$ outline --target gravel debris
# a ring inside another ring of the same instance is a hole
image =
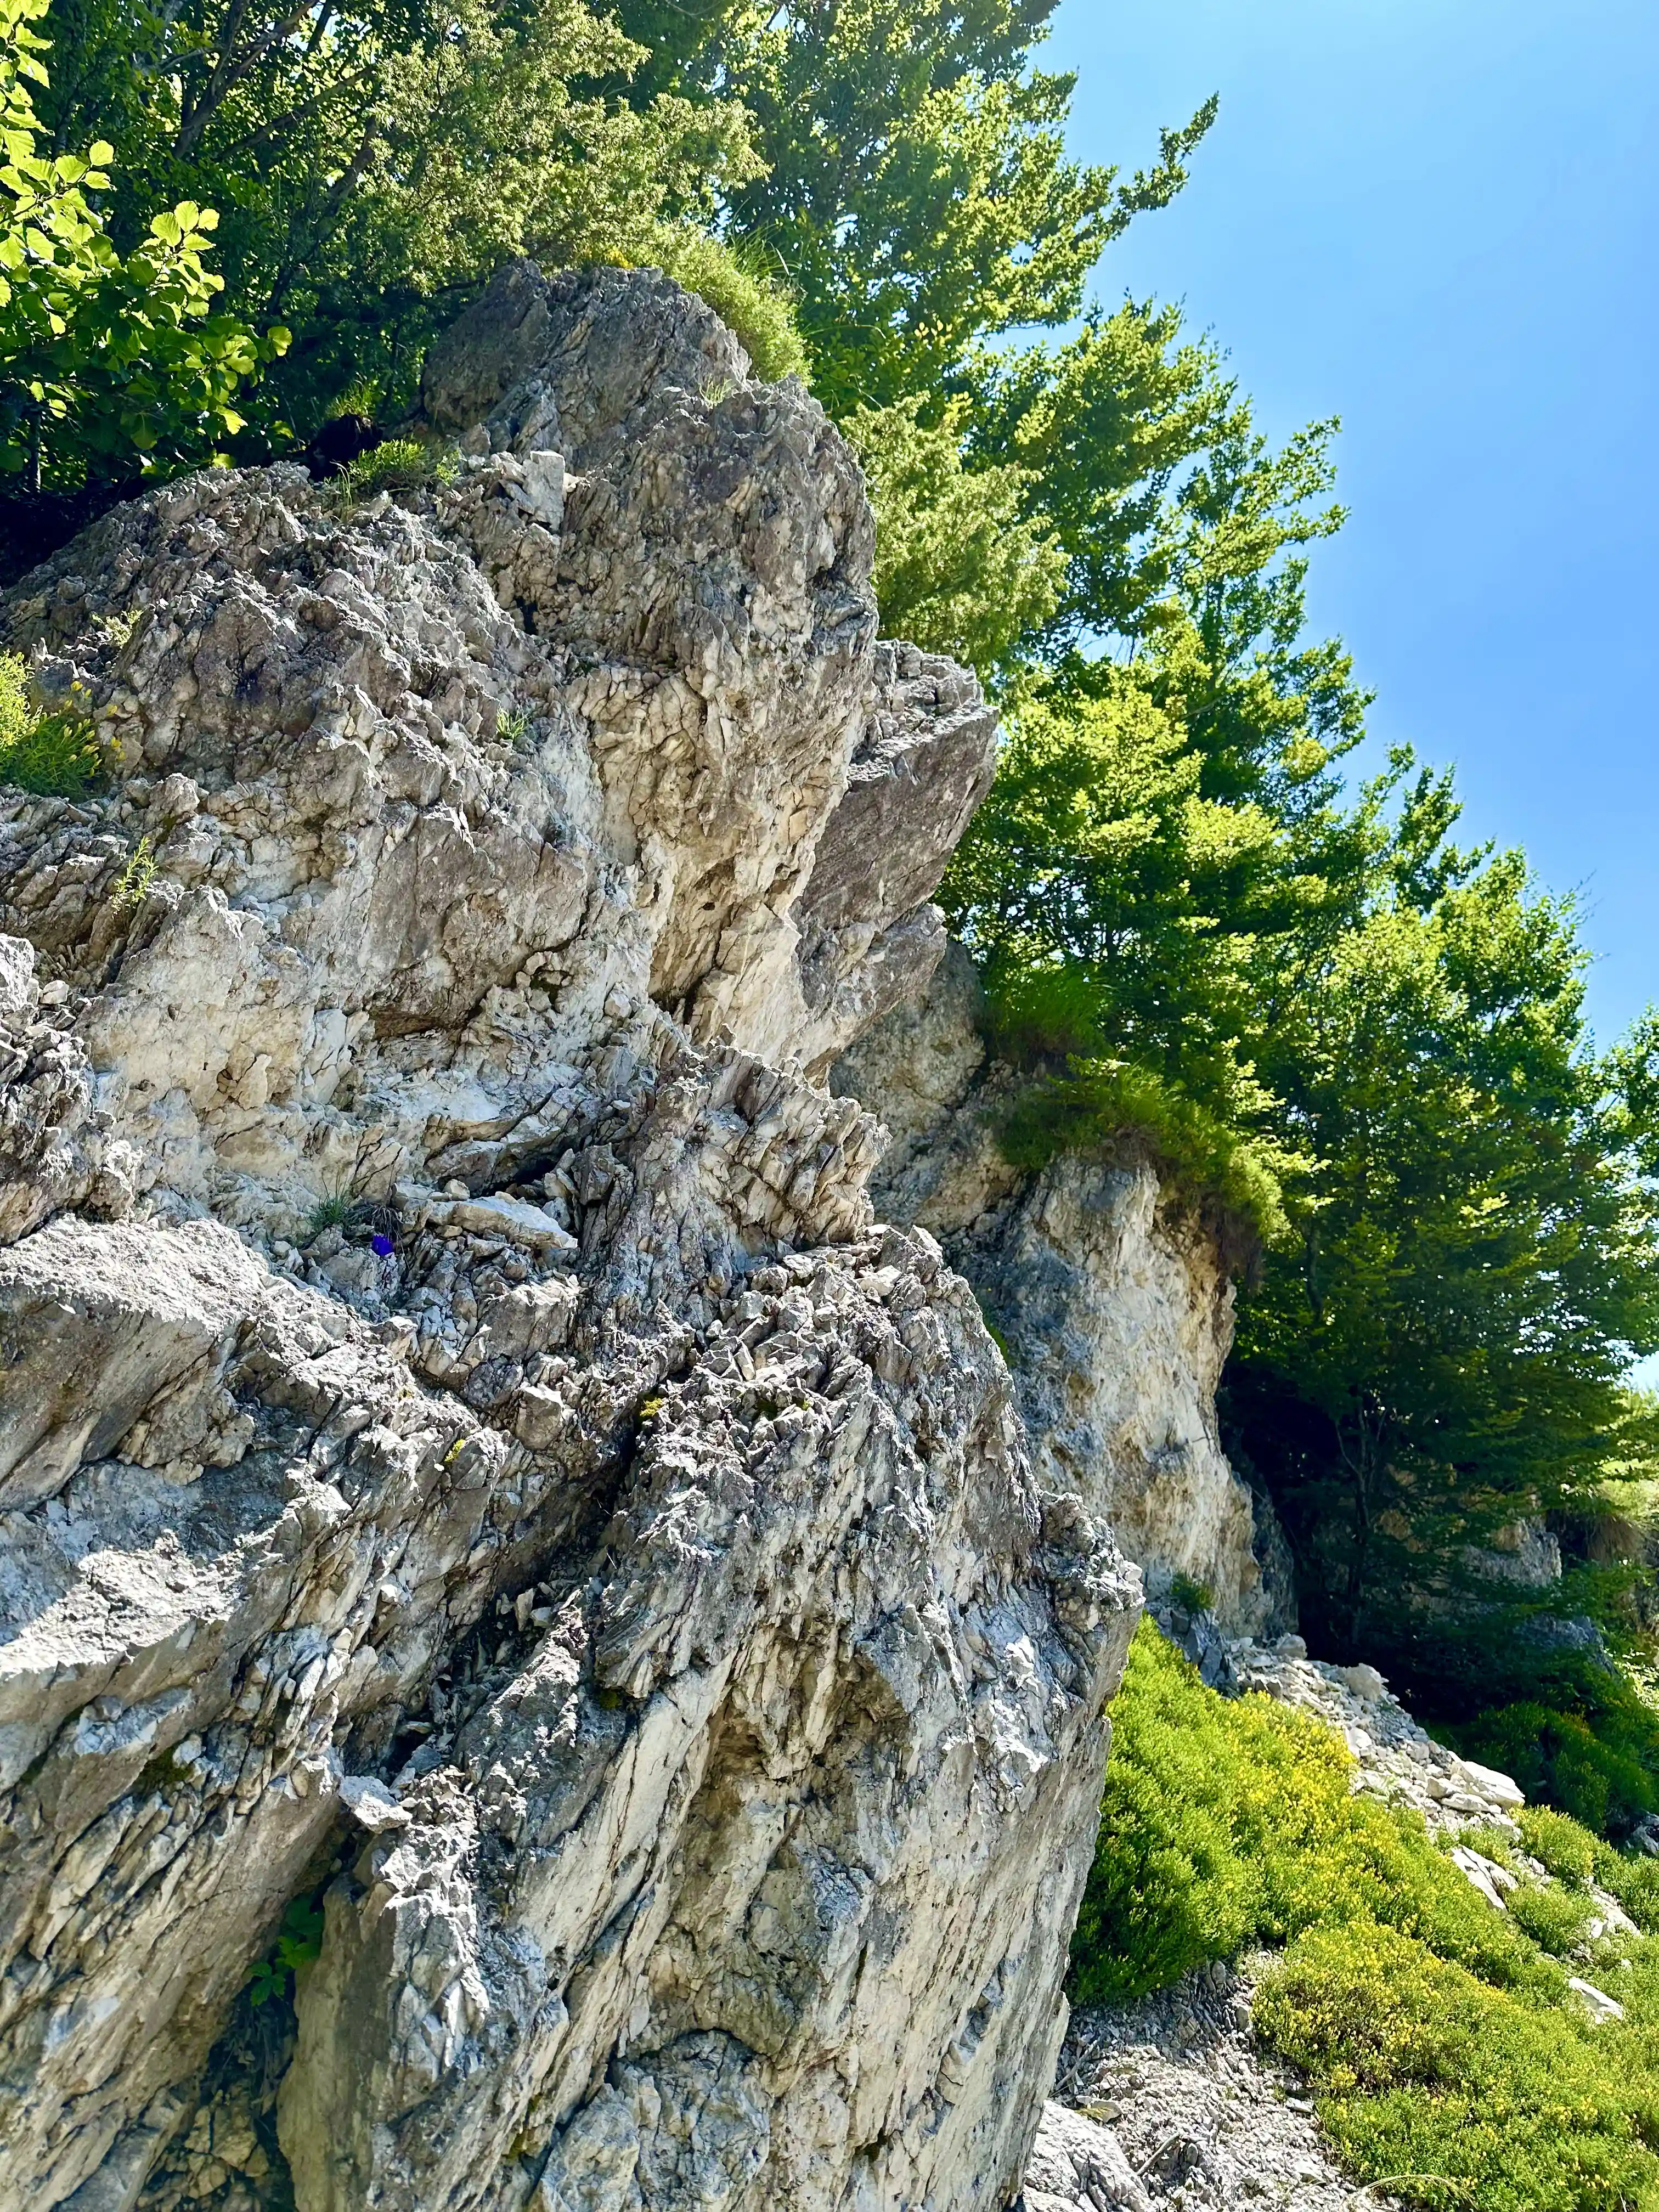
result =
[[[1234,1968],[1220,1963],[1194,1970],[1169,1988],[1126,2005],[1080,2012],[1073,2018],[1060,2063],[1055,2096],[1115,2137],[1148,2206],[1176,2208],[1180,2212],[1384,2212],[1394,2200],[1362,2189],[1343,2172],[1322,2136],[1304,2077],[1258,2049],[1249,2017],[1258,1958]],[[1072,2212],[1065,2196],[1033,2192],[1028,2185],[1026,2212]],[[1133,2196],[1121,2189],[1114,2197],[1096,2190],[1104,2204],[1139,2212]],[[1091,2212],[1089,2194],[1073,2197],[1077,2212]]]

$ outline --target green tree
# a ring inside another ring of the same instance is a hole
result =
[[[29,490],[73,489],[88,481],[159,471],[206,459],[243,424],[233,401],[246,380],[283,349],[289,333],[278,326],[259,339],[238,319],[210,312],[224,280],[205,264],[216,213],[188,200],[151,217],[139,242],[123,258],[87,197],[109,189],[112,147],[96,139],[83,155],[46,151],[31,87],[47,88],[46,40],[30,27],[45,15],[46,0],[0,0],[0,130],[6,154],[0,184],[0,472],[23,475]]]
[[[634,85],[732,93],[745,101],[763,168],[723,199],[729,231],[763,255],[793,296],[817,394],[865,452],[879,522],[878,588],[886,628],[957,650],[1003,685],[1109,614],[1079,615],[1091,564],[1097,580],[1115,557],[1142,601],[1157,590],[1140,534],[1160,511],[1168,479],[1203,441],[1216,404],[1211,356],[1176,343],[1178,316],[1149,308],[1091,320],[1085,339],[1059,355],[994,349],[987,342],[1074,317],[1099,252],[1139,212],[1164,205],[1185,180],[1185,161],[1214,119],[1212,100],[1182,130],[1165,132],[1153,167],[1123,182],[1115,170],[1069,163],[1061,140],[1074,81],[1035,67],[1055,0],[819,0],[783,11],[743,0],[623,0],[623,26],[655,51]],[[1054,591],[1057,548],[1066,559],[1066,588]]]
[[[1583,953],[1571,904],[1535,891],[1520,854],[1458,855],[1410,820],[1410,806],[1394,849],[1381,857],[1364,914],[1334,939],[1286,963],[1264,1039],[1264,1074],[1320,1164],[1298,1208],[1295,1250],[1247,1299],[1229,1401],[1237,1443],[1278,1498],[1297,1550],[1310,1622],[1331,1644],[1371,1652],[1449,1704],[1494,1695],[1518,1613],[1562,1609],[1562,1592],[1516,1589],[1492,1546],[1518,1522],[1572,1505],[1592,1512],[1603,1480],[1659,1450],[1653,1407],[1624,1389],[1630,1358],[1659,1343],[1659,1218],[1641,1166],[1653,1125],[1631,1101],[1627,1060],[1597,1058],[1583,1021]],[[1547,1650],[1522,1643],[1520,1674],[1548,1671]],[[1444,788],[1419,785],[1439,822]],[[1468,1679],[1460,1693],[1449,1680],[1461,1648]]]
[[[981,960],[998,1048],[1031,1073],[1031,1084],[1009,1136],[1017,1155],[1031,1165],[1058,1147],[1139,1130],[1179,1178],[1224,1195],[1271,1234],[1282,1228],[1280,1173],[1291,1167],[1269,1133],[1273,1101],[1255,1076],[1253,972],[1259,944],[1248,922],[1259,886],[1283,871],[1277,825],[1263,808],[1219,805],[1201,795],[1203,757],[1132,671],[1091,697],[1032,702],[1018,714],[993,790],[954,860],[944,893],[952,922]]]
[[[635,0],[622,11],[628,27],[659,46],[659,64],[677,85],[720,88],[748,109],[763,167],[727,196],[731,228],[765,246],[796,290],[817,390],[836,416],[917,396],[940,401],[980,341],[1028,325],[1062,324],[1079,312],[1087,278],[1103,246],[1141,210],[1164,205],[1184,180],[1184,161],[1214,118],[1212,102],[1185,129],[1166,132],[1152,168],[1122,182],[1113,169],[1075,164],[1065,156],[1062,130],[1075,80],[1033,65],[1057,0],[811,0],[783,10],[756,0],[665,11],[658,0]]]
[[[1262,1070],[1277,977],[1310,945],[1331,942],[1356,913],[1383,830],[1379,793],[1357,811],[1345,805],[1334,764],[1358,741],[1365,703],[1340,646],[1306,641],[1304,544],[1335,526],[1323,429],[1271,451],[1207,350],[1180,347],[1176,320],[1138,310],[1088,333],[1058,358],[1041,354],[1003,379],[997,449],[1059,455],[1056,532],[1074,611],[1024,641],[1035,673],[1012,720],[996,785],[954,860],[940,894],[955,926],[981,960],[1001,1046],[1031,1069],[1035,1085],[1012,1139],[1025,1155],[1139,1126],[1180,1176],[1211,1188],[1271,1238],[1286,1234],[1285,1180],[1301,1175],[1305,1146]],[[1073,451],[1061,425],[1110,421],[1107,389],[1117,363],[1128,399],[1102,456]],[[1092,621],[1082,612],[1093,577],[1103,601]]]
[[[969,470],[963,465],[963,441],[970,410],[966,397],[952,400],[936,423],[923,421],[925,402],[911,396],[883,409],[857,409],[843,423],[863,462],[878,522],[875,585],[884,623],[890,633],[971,664],[988,678],[1016,673],[1027,657],[1030,639],[1050,624],[1064,587],[1064,553],[1035,505],[1032,473],[1013,463]]]
[[[507,254],[532,250],[555,262],[629,252],[662,219],[708,216],[715,188],[752,168],[741,112],[730,102],[663,95],[635,106],[611,87],[630,76],[644,52],[581,1],[380,0],[343,12],[331,0],[294,12],[281,0],[191,0],[136,19],[125,0],[55,0],[55,16],[77,58],[47,112],[59,141],[72,143],[95,128],[115,149],[113,233],[131,237],[148,200],[185,195],[221,210],[220,248],[229,300],[249,316],[282,315],[297,339],[273,386],[291,423],[306,433],[352,385],[389,413],[410,393],[425,343]],[[281,432],[280,410],[265,410],[262,426]]]

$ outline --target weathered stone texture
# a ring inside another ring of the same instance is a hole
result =
[[[1015,2194],[1062,2033],[1064,1949],[1092,1845],[1105,1717],[1139,1591],[1097,1516],[1030,1451],[994,1341],[928,1233],[877,1227],[866,1187],[880,1146],[869,1117],[810,1079],[940,957],[933,885],[990,771],[993,722],[963,672],[874,638],[869,511],[851,454],[800,387],[756,386],[730,333],[651,272],[555,277],[516,264],[428,367],[426,416],[464,449],[453,481],[356,505],[293,467],[193,477],[114,513],[11,595],[3,624],[47,692],[82,685],[119,772],[86,801],[0,797],[0,2203],[106,2212],[297,2204],[300,2212],[1000,2209]],[[265,2008],[244,1992],[293,1899],[324,1896],[321,1953]],[[1152,1217],[1129,1207],[1119,1230],[1127,1266]]]
[[[1073,1496],[1109,1524],[1158,1597],[1179,1577],[1202,1586],[1223,1625],[1236,1634],[1285,1625],[1285,1580],[1262,1574],[1269,1531],[1257,1527],[1262,1510],[1225,1460],[1217,1431],[1214,1395],[1233,1334],[1233,1285],[1212,1237],[1164,1195],[1149,1166],[1062,1154],[1036,1175],[1015,1170],[1001,1154],[997,1133],[1013,1096],[1011,1072],[991,1060],[979,1033],[975,971],[960,947],[951,947],[931,985],[867,1033],[832,1071],[832,1087],[879,1116],[890,1139],[871,1190],[884,1218],[928,1226],[974,1287],[1006,1352],[1042,1485]]]

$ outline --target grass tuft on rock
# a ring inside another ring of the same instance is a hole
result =
[[[808,355],[796,320],[794,301],[759,246],[751,242],[731,243],[688,226],[659,225],[638,258],[654,264],[684,289],[701,296],[738,339],[750,356],[754,377],[764,382],[777,382],[792,374],[808,379]]]

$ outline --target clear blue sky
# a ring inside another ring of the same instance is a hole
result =
[[[1429,760],[1458,765],[1468,836],[1523,844],[1552,888],[1581,890],[1597,961],[1590,982],[1591,1016],[1605,1044],[1659,991],[1659,0],[1062,0],[1043,64],[1077,70],[1073,151],[1133,171],[1155,155],[1158,125],[1182,121],[1214,90],[1221,114],[1176,206],[1139,220],[1101,264],[1099,295],[1176,297],[1222,346],[1272,435],[1325,414],[1342,416],[1340,492],[1352,517],[1341,538],[1314,548],[1314,617],[1346,637],[1377,699],[1370,755],[1405,737]]]

